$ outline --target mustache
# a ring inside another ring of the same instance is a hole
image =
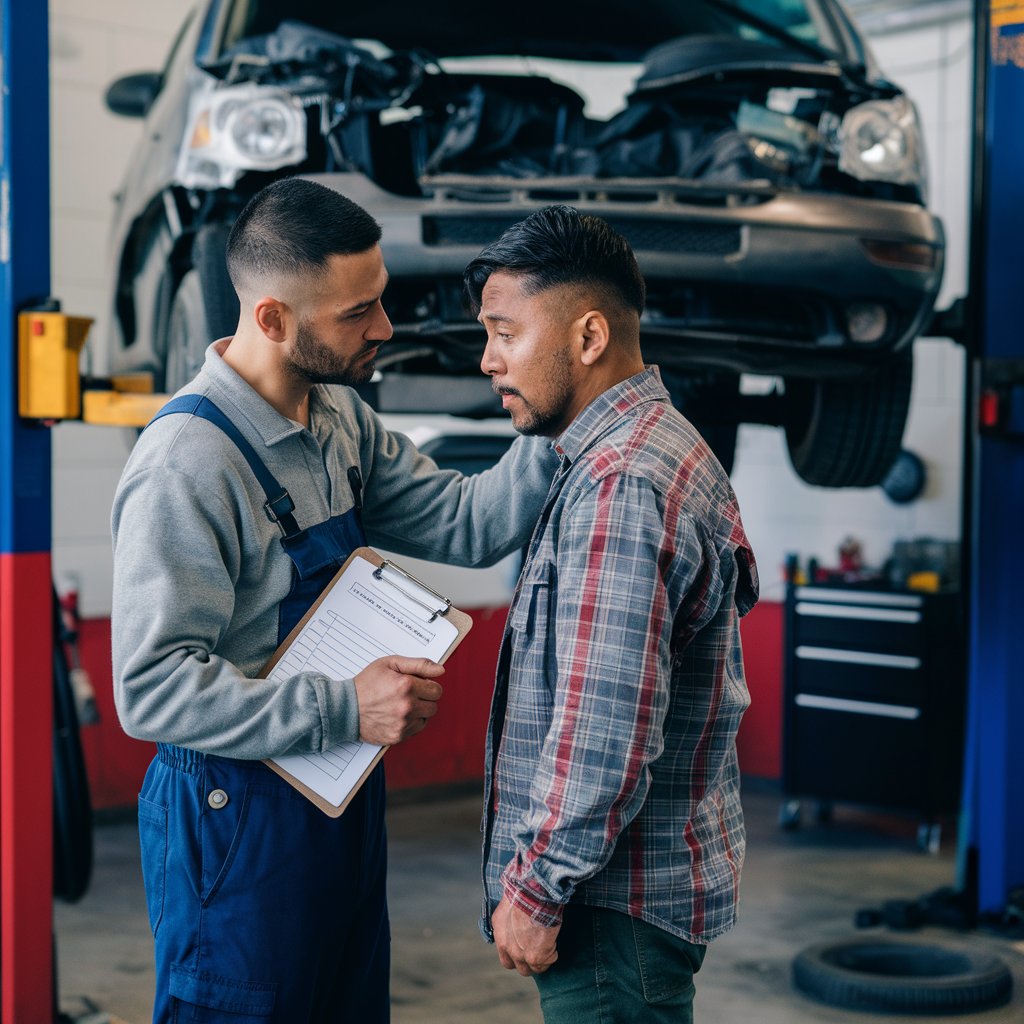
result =
[[[521,396],[521,392],[517,389],[510,387],[492,383],[492,389],[494,393],[500,396],[507,395],[512,395]]]

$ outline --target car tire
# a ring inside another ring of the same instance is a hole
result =
[[[798,476],[808,484],[824,487],[871,487],[882,483],[899,454],[909,406],[913,369],[912,357],[908,354],[891,361],[871,376],[854,379],[786,380],[788,410],[786,436],[790,460]]]
[[[1010,999],[1013,983],[1008,966],[996,956],[947,945],[888,941],[876,939],[857,939],[842,942],[817,944],[799,953],[792,962],[793,985],[804,994],[833,1006],[869,1012],[929,1015],[975,1012],[1004,1005]]]
[[[67,903],[77,902],[87,891],[92,877],[94,853],[93,836],[93,813],[89,785],[69,664],[65,650],[59,603],[55,593],[53,608],[54,648],[53,669],[53,894]]]
[[[239,304],[226,269],[225,252],[230,226],[217,224],[206,226],[197,233],[192,249],[192,268],[184,274],[172,300],[168,323],[165,362],[165,391],[174,393],[192,379],[202,366],[207,348],[214,340],[233,333],[238,323]]]

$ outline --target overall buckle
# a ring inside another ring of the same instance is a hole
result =
[[[287,533],[280,520],[294,511],[295,506],[288,492],[285,490],[275,498],[266,500],[263,507],[269,521],[278,525],[283,533]]]

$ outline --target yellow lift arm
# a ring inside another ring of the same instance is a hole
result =
[[[168,394],[154,393],[152,375],[147,373],[115,376],[101,379],[81,378],[79,356],[92,322],[91,318],[77,317],[50,311],[27,311],[19,314],[19,414],[23,417],[50,423],[62,420],[80,420],[90,424],[129,427],[144,427],[170,398]]]

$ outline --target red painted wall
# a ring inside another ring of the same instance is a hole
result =
[[[761,601],[742,621],[741,630],[746,678],[751,697],[751,704],[744,716],[737,739],[740,768],[745,775],[774,780],[781,779],[782,768],[783,650],[784,604]]]
[[[81,727],[81,735],[93,806],[97,809],[134,807],[145,771],[155,752],[154,744],[131,739],[123,732],[117,719],[113,701],[110,647],[110,623],[108,619],[81,620],[79,627],[79,648],[82,666],[89,674],[96,697],[100,720],[97,724]]]
[[[482,778],[483,746],[498,649],[505,621],[505,609],[473,610],[474,627],[451,660],[441,681],[445,690],[438,715],[424,732],[389,751],[386,758],[388,786],[394,790],[469,781]],[[154,745],[128,738],[119,726],[113,704],[110,657],[110,626],[108,620],[84,620],[80,629],[80,657],[92,680],[101,717],[99,724],[82,728],[83,746],[95,809],[133,808],[145,770],[153,755]],[[782,605],[762,602],[742,622],[744,657],[752,701],[741,728],[738,741],[741,768],[745,774],[777,780],[781,773],[782,641]]]

